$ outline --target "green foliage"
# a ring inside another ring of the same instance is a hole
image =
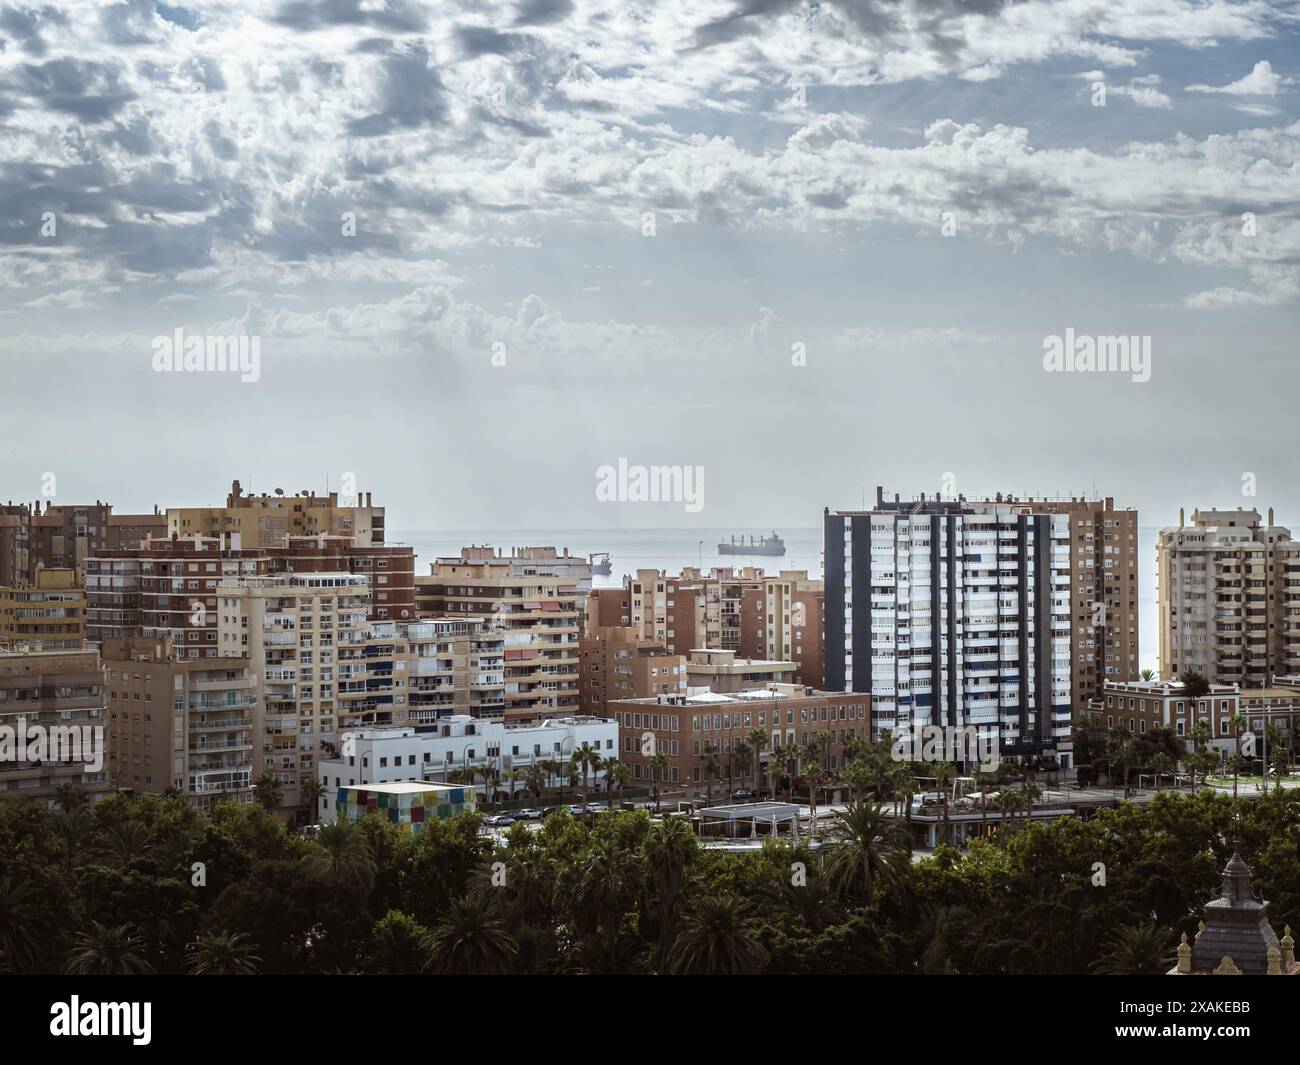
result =
[[[1192,933],[1234,847],[1252,864],[1255,887],[1270,901],[1273,925],[1300,927],[1300,795],[1287,791],[1246,802],[1215,791],[1158,794],[1148,805],[1127,804],[1083,820],[1034,823],[913,863],[894,801],[911,786],[867,745],[856,753],[860,790],[878,801],[857,801],[838,814],[821,841],[768,839],[759,850],[732,852],[701,846],[685,820],[637,811],[578,818],[558,811],[536,831],[517,823],[501,845],[480,833],[477,815],[432,822],[414,836],[376,817],[302,838],[258,805],[219,805],[207,822],[179,797],[112,798],[88,808],[69,793],[52,812],[13,796],[0,801],[0,973],[301,974],[359,972],[380,974],[471,973],[1075,974],[1161,971],[1180,932]],[[1146,764],[1152,771],[1170,757],[1168,738],[1149,735]],[[1006,792],[1020,810],[1030,780]],[[1131,765],[1139,766],[1137,740],[1129,737]]]

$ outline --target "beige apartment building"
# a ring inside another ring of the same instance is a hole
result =
[[[504,632],[490,628],[482,619],[443,617],[406,622],[370,622],[363,646],[346,646],[339,649],[338,670],[339,709],[336,730],[378,726],[426,725],[450,716],[501,717],[505,708],[505,677]]]
[[[1300,546],[1292,544],[1289,529],[1274,525],[1271,507],[1265,524],[1256,510],[1195,510],[1188,525],[1180,509],[1180,526],[1161,529],[1158,542],[1159,642],[1161,676],[1172,677],[1193,669],[1214,683],[1265,689],[1274,675],[1295,672],[1300,665],[1300,643],[1294,635],[1300,622]]]
[[[96,650],[58,650],[17,653],[0,652],[0,725],[13,748],[6,758],[0,760],[0,797],[12,794],[52,806],[58,788],[66,783],[83,789],[93,801],[112,793],[108,769],[109,759],[108,706],[105,672]],[[59,737],[54,748],[40,746],[54,734]]]
[[[102,651],[108,675],[110,730],[110,780],[123,791],[161,795],[173,788],[206,815],[219,800],[252,802],[254,731],[258,682],[249,660],[241,658],[188,658],[165,636],[108,639]]]
[[[516,721],[548,716],[571,716],[579,707],[579,639],[582,615],[583,582],[590,583],[590,562],[549,548],[515,548],[509,556],[489,547],[465,547],[459,557],[441,557],[431,564],[430,575],[416,578],[416,608],[421,617],[479,618],[503,636],[505,695],[505,716]]]
[[[385,543],[384,508],[373,506],[371,492],[358,492],[354,497],[341,499],[338,492],[319,495],[307,490],[288,496],[279,488],[272,494],[245,494],[236,479],[223,507],[167,508],[167,533],[178,537],[239,535],[242,545],[251,548],[276,546],[289,536],[314,536],[322,534],[361,540],[376,546]]]
[[[83,589],[77,586],[75,570],[66,568],[37,570],[35,586],[0,586],[0,650],[81,650],[85,645],[86,598]]]
[[[342,653],[366,648],[370,597],[368,577],[336,572],[226,577],[217,588],[218,659],[246,659],[255,678],[253,780],[269,771],[283,788],[283,808],[307,816],[307,806],[300,787],[314,777],[323,743],[336,743],[339,718],[363,717],[367,690],[341,691],[339,668]]]
[[[652,569],[639,570],[618,589],[597,589],[592,592],[587,623],[595,628],[622,625],[632,628],[641,638],[662,643],[670,653],[687,653],[700,647],[733,650],[746,657],[795,661],[797,682],[817,686],[823,680],[822,639],[824,597],[822,581],[809,578],[806,571],[782,571],[774,577],[755,567],[715,567],[706,574],[694,567],[684,567],[676,578]]]
[[[642,638],[629,627],[616,626],[590,630],[580,639],[580,703],[583,713],[605,717],[609,701],[649,697],[665,694],[685,693],[687,682],[685,656],[668,653],[662,643]]]

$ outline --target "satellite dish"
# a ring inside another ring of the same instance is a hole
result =
[[[277,496],[284,496],[284,490],[280,488],[276,488],[274,491]]]

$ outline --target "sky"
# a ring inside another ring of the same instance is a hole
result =
[[[109,500],[120,511],[220,503],[234,477],[258,492],[357,485],[386,507],[392,529],[701,527],[751,531],[819,524],[823,507],[854,508],[879,485],[901,493],[1104,495],[1140,509],[1142,525],[1176,524],[1178,506],[1276,506],[1278,522],[1300,528],[1294,428],[1300,295],[1300,5],[1252,0],[690,0],[439,0],[256,0],[198,5],[64,1],[52,6],[0,5],[0,499]],[[1043,359],[1051,338],[1113,337],[1150,351],[1147,373],[1049,369]],[[158,344],[181,337],[256,339],[257,373],[158,368]],[[668,465],[691,474],[692,498],[639,499],[635,471]]]

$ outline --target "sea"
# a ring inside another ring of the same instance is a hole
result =
[[[621,587],[625,577],[641,569],[663,570],[675,576],[683,566],[696,566],[705,571],[718,566],[756,566],[773,575],[782,570],[805,570],[812,578],[823,578],[823,529],[819,527],[804,527],[705,529],[644,528],[640,529],[541,529],[391,530],[387,542],[412,545],[416,554],[416,574],[428,573],[428,564],[442,556],[457,556],[463,547],[490,545],[508,554],[511,547],[552,546],[580,556],[609,552],[613,572],[608,576],[593,576],[593,587]],[[1139,668],[1158,668],[1158,651],[1156,585],[1156,545],[1159,528],[1139,527]],[[775,531],[786,542],[785,556],[720,555],[717,546],[734,536],[743,538],[769,536]]]

